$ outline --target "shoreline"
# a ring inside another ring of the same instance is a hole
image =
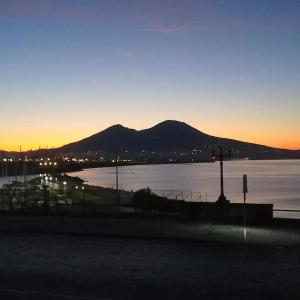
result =
[[[34,175],[45,174],[70,173],[82,171],[86,169],[110,168],[116,166],[116,164],[111,162],[87,162],[89,163],[77,164],[73,163],[65,166],[65,167],[47,168],[44,167],[30,168],[27,174],[29,176]],[[168,165],[175,164],[206,163],[214,163],[214,161],[198,161],[196,162],[122,162],[118,163],[118,167],[125,166],[151,165]],[[0,172],[0,178],[7,177],[24,176],[23,170],[18,172],[16,175],[15,171],[15,166],[13,166],[8,168],[8,175],[3,177],[3,173]]]
[[[116,164],[112,162],[89,162],[80,164],[76,163],[71,163],[67,165],[63,166],[59,166],[55,168],[34,166],[34,167],[31,166],[27,167],[27,175],[51,174],[60,173],[70,173],[82,171],[86,169],[110,168],[116,166]],[[212,160],[204,160],[202,161],[174,161],[170,162],[166,161],[148,162],[144,161],[138,162],[139,161],[131,162],[119,162],[118,165],[119,167],[124,166],[152,165],[178,165],[193,164],[214,163],[218,161]],[[232,162],[249,161],[295,161],[300,160],[300,158],[284,158],[252,159],[247,159],[243,158],[241,159],[237,159],[227,160]],[[23,169],[18,171],[16,175],[15,170],[16,170],[15,166],[8,166],[8,175],[4,177],[4,171],[0,172],[0,178],[7,177],[24,176],[24,172]],[[4,168],[4,164],[2,161],[2,169]]]
[[[103,164],[95,166],[96,165],[91,165],[85,169],[80,168],[66,173],[71,178],[79,177],[84,178],[84,170],[94,169],[95,170],[105,168],[114,168],[115,164],[109,163],[111,164]],[[125,162],[127,163],[121,163],[117,166],[137,166],[141,165],[144,166],[149,165],[149,167],[155,165],[170,165],[172,164],[181,165],[181,166],[194,164],[203,163],[204,162],[191,163],[171,162],[165,163],[167,162],[155,163],[156,164],[143,162],[137,163],[138,162],[131,163]],[[277,212],[286,207],[276,206],[275,208],[274,215],[277,217],[293,219],[299,219],[299,215],[294,214],[294,210],[286,212],[280,213],[282,212]],[[89,192],[89,185],[92,190],[102,188],[105,189],[105,187],[101,186],[101,183],[93,182],[92,181],[90,185],[87,181],[85,184],[86,188],[86,196]],[[237,202],[233,196],[231,203],[239,203],[240,201]],[[248,203],[258,204],[263,202],[252,201]],[[34,176],[38,177],[38,173],[30,176]],[[119,190],[126,192],[125,188]],[[209,202],[214,202],[211,197]],[[207,168],[211,168],[211,164],[209,164]],[[111,185],[110,187],[106,187],[106,189],[111,189]],[[269,203],[276,203],[271,201],[270,199]],[[11,177],[12,181],[14,179],[12,175]],[[91,194],[95,194],[93,190]],[[73,174],[77,172],[80,174]],[[89,180],[88,177],[84,179]],[[81,194],[78,196],[79,199]],[[54,174],[53,172],[49,174]],[[76,184],[74,182],[74,187]],[[155,191],[155,188],[152,189]],[[176,198],[177,200],[177,195]]]

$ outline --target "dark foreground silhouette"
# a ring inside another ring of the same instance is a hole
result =
[[[1,252],[0,261],[0,299],[7,299],[193,299],[299,299],[300,293],[300,287],[299,283],[300,273],[299,248],[260,246],[224,243],[187,241],[175,241],[132,239],[102,238],[94,236],[90,236],[7,234],[2,233],[0,241]]]

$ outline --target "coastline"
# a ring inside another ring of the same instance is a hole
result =
[[[114,167],[117,165],[112,162],[99,162],[75,163],[66,164],[63,166],[51,167],[41,167],[30,162],[27,167],[27,175],[51,174],[60,173],[69,173],[82,171],[86,169],[90,169],[105,168]],[[213,160],[204,160],[202,161],[171,161],[173,162],[165,161],[154,161],[146,162],[148,161],[120,162],[119,161],[118,166],[126,166],[149,165],[176,165],[193,164],[214,163],[217,161]],[[24,170],[19,168],[17,174],[15,165],[8,165],[7,172],[8,176],[5,176],[3,170],[0,173],[0,178],[5,177],[24,176]],[[230,161],[295,161],[300,160],[300,158],[287,158],[251,159],[239,159],[227,160]],[[2,165],[2,169],[5,167]],[[21,162],[17,162],[18,164]]]
[[[41,174],[70,173],[75,172],[82,171],[86,169],[107,168],[116,166],[116,164],[112,162],[89,162],[85,163],[78,164],[74,163],[67,164],[63,166],[58,166],[54,168],[53,167],[49,167],[31,166],[27,167],[27,175],[37,175]],[[142,161],[140,162],[136,161],[132,162],[119,162],[117,166],[125,166],[148,165],[169,165],[174,164],[207,163],[212,163],[215,161],[209,160],[207,161],[187,162],[146,162]],[[9,177],[20,176],[24,175],[24,169],[20,170],[16,173],[15,165],[11,165],[13,166],[8,166],[7,171],[8,176],[3,176],[4,172],[0,172],[0,177]]]

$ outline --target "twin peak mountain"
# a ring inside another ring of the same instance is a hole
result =
[[[225,149],[231,149],[236,158],[264,159],[287,158],[300,158],[300,151],[273,148],[267,146],[244,142],[231,139],[217,137],[206,134],[194,128],[183,122],[171,120],[167,120],[148,129],[138,130],[127,128],[121,125],[114,125],[100,132],[82,140],[66,145],[54,150],[60,153],[82,153],[91,152],[118,153],[130,153],[136,155],[141,152],[172,153],[176,152],[189,153],[195,150],[202,155],[204,159],[211,155],[212,150],[216,150],[219,146]]]

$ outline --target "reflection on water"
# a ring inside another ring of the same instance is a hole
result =
[[[275,208],[296,209],[300,209],[300,160],[282,160],[278,161],[229,161],[224,163],[225,169],[225,193],[228,199],[233,202],[242,202],[242,175],[247,173],[248,177],[249,194],[247,196],[247,202],[268,203],[273,203]],[[198,192],[207,193],[208,201],[214,201],[218,198],[219,192],[219,165],[217,161],[216,163],[186,164],[151,165],[129,166],[119,167],[119,187],[126,190],[135,190],[149,186],[152,190],[190,190],[194,192]],[[88,169],[80,172],[70,173],[71,176],[77,176],[87,181],[88,184],[109,187],[115,187],[115,167],[108,168]]]

